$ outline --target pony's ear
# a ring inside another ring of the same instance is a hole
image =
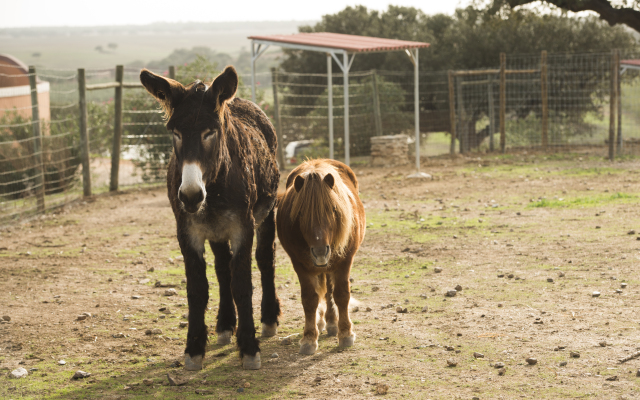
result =
[[[299,175],[295,178],[294,185],[296,192],[300,192],[305,182],[305,179],[301,176]]]
[[[234,97],[237,91],[239,80],[238,74],[233,66],[227,66],[223,72],[215,78],[211,86],[208,90],[208,95],[212,97],[218,109],[225,103]]]
[[[176,81],[156,74],[146,69],[142,69],[140,73],[140,81],[149,93],[159,101],[167,116],[170,116],[172,111],[175,107],[181,96],[184,91],[183,85]]]
[[[330,189],[332,189],[333,188],[335,183],[335,179],[331,173],[328,173],[324,178],[323,180],[325,184],[327,184]]]

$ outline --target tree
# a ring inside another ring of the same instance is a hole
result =
[[[614,5],[612,1],[604,0],[541,0],[544,2],[572,12],[591,11],[599,14],[600,18],[612,26],[619,24],[624,24],[640,33],[640,12],[638,9],[640,6],[640,0],[624,0]],[[507,0],[507,2],[511,8],[536,2],[540,0]],[[505,0],[498,0],[498,5]]]

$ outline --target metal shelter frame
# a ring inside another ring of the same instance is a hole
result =
[[[418,49],[429,47],[429,43],[416,42],[323,32],[321,33],[302,33],[290,35],[256,36],[248,37],[251,41],[251,52],[252,56],[251,69],[252,78],[251,82],[252,94],[252,101],[256,102],[255,77],[255,62],[271,45],[286,48],[327,53],[327,59],[329,142],[329,158],[334,159],[333,105],[332,70],[332,58],[337,63],[343,73],[344,81],[344,126],[345,164],[350,166],[349,101],[349,72],[356,54],[361,53],[400,51],[405,51],[414,65],[415,147],[416,168],[417,172],[409,177],[423,177],[427,175],[420,172],[420,143],[419,120],[419,76]]]

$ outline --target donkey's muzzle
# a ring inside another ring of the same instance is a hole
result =
[[[198,211],[201,205],[204,200],[204,192],[200,189],[190,191],[186,191],[180,190],[178,193],[178,198],[183,205],[185,210],[190,213],[194,213]]]
[[[330,246],[315,246],[310,248],[312,256],[315,265],[319,267],[323,267],[327,265],[330,257]]]

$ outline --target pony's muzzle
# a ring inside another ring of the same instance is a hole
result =
[[[311,248],[311,252],[313,259],[315,265],[319,267],[323,267],[327,265],[330,257],[330,246],[315,246]]]

